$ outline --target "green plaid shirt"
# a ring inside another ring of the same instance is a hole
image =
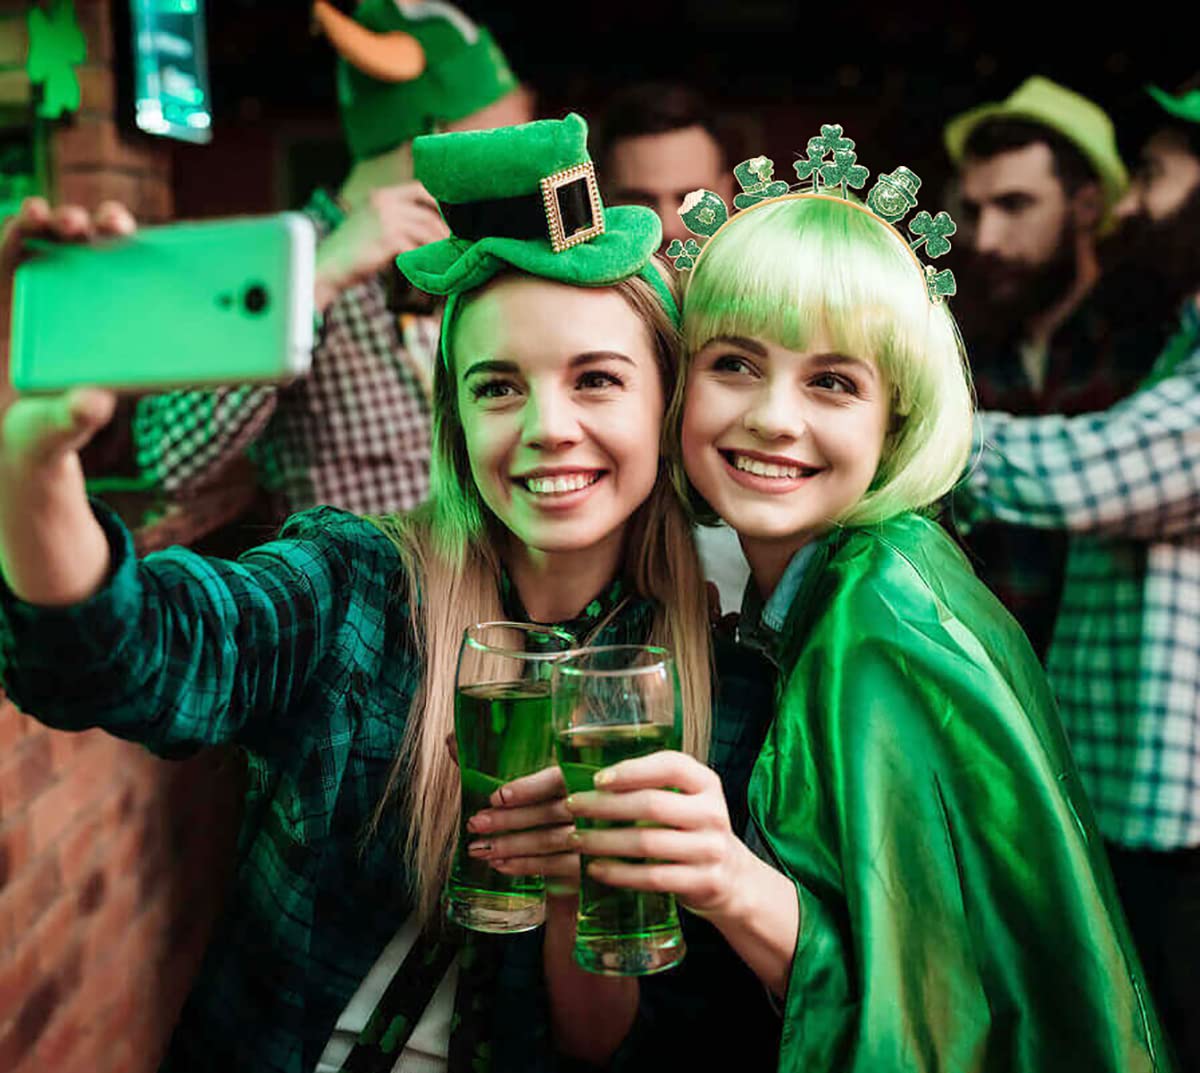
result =
[[[252,782],[232,898],[182,1015],[164,1069],[229,1073],[309,1073],[352,994],[412,908],[409,883],[397,851],[397,819],[391,816],[378,837],[362,845],[361,835],[384,789],[422,671],[412,645],[398,557],[390,541],[361,518],[326,507],[293,517],[277,540],[228,563],[175,547],[136,561],[128,532],[99,504],[96,513],[108,534],[114,567],[108,584],[84,604],[62,609],[32,608],[0,586],[0,663],[8,695],[25,711],[58,728],[100,727],[170,758],[216,743],[238,743],[252,754]],[[526,1073],[554,1068],[538,931],[509,939],[485,1027],[489,1059],[472,1067]],[[726,660],[711,755],[732,801],[744,811],[745,784],[772,710],[770,682],[753,663]],[[704,935],[698,937],[690,977],[645,986],[641,1023],[672,1031],[722,994],[711,973],[730,981],[725,961],[703,957]],[[598,636],[597,643],[643,640],[650,624],[651,606],[635,599]],[[605,615],[621,594],[619,580],[589,608],[589,621]],[[740,997],[761,994],[750,978]]]
[[[1099,415],[1025,417],[980,413],[979,430],[986,447],[965,476],[964,504],[969,521],[991,519],[1072,533],[1061,607],[1046,664],[1073,750],[1104,835],[1121,846],[1166,849],[1200,845],[1200,312],[1189,302],[1178,331],[1165,348],[1145,385],[1134,395]]]

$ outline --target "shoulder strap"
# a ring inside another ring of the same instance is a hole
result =
[[[458,951],[458,943],[436,922],[422,929],[389,983],[353,1047],[341,1065],[341,1073],[390,1073]]]

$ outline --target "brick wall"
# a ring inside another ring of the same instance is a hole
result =
[[[240,776],[232,758],[213,753],[182,763],[161,762],[139,748],[96,731],[73,734],[49,730],[0,701],[0,1070],[10,1073],[138,1073],[154,1070],[202,953],[228,874]]]
[[[0,1072],[14,1073],[152,1073],[197,965],[227,882],[240,788],[240,771],[230,756],[215,754],[170,764],[97,731],[75,734],[50,731],[17,711],[0,696]],[[109,0],[76,0],[76,11],[88,41],[88,61],[80,71],[83,104],[77,117],[49,125],[47,152],[52,198],[94,207],[107,198],[121,199],[145,222],[168,220],[172,211],[170,147],[127,132],[117,121]],[[25,4],[0,0],[0,63],[22,53]],[[11,106],[29,86],[12,65],[0,76],[0,102]]]
[[[115,59],[110,0],[76,0],[77,19],[87,38],[87,60],[80,70],[81,108],[73,118],[53,125],[50,141],[50,165],[53,199],[74,202],[93,208],[106,199],[120,200],[141,220],[150,223],[170,219],[173,208],[171,185],[171,147],[165,141],[130,132],[128,121],[119,124],[117,116]]]

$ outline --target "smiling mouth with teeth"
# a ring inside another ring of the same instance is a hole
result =
[[[518,478],[518,483],[522,484],[529,492],[539,495],[563,494],[580,490],[593,484],[603,476],[602,471],[587,473],[579,473],[570,475]]]
[[[739,454],[731,451],[720,452],[729,464],[738,470],[760,477],[779,479],[796,479],[812,476],[820,472],[820,468],[796,465],[786,465],[764,461]]]

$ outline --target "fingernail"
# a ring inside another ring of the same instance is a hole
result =
[[[494,807],[503,807],[507,804],[505,797],[506,787],[500,787],[490,796],[489,801]]]
[[[610,769],[606,769],[596,773],[594,777],[594,785],[598,788],[612,784],[616,779],[615,773]]]
[[[485,856],[491,852],[493,848],[493,844],[489,841],[477,841],[468,844],[468,852],[471,856],[478,857]]]
[[[492,824],[492,818],[486,813],[477,813],[470,817],[467,824],[469,830],[473,832],[483,832],[489,830]]]
[[[576,798],[572,795],[568,795],[564,800],[564,805],[569,811],[573,811],[576,806]]]
[[[572,831],[567,836],[566,840],[569,846],[573,847],[577,847],[581,845],[581,839],[579,833],[576,831]]]

